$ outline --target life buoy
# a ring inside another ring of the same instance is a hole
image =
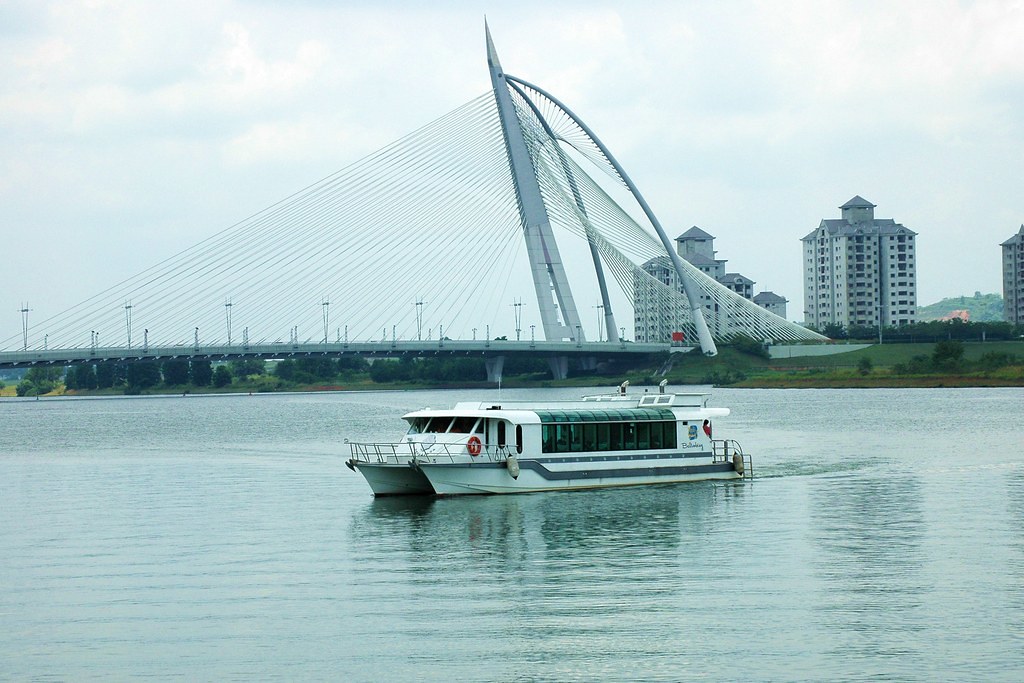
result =
[[[481,440],[477,436],[473,436],[468,440],[467,447],[468,452],[472,456],[476,456],[480,454],[482,447]]]

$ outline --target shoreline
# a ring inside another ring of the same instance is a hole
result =
[[[271,390],[253,390],[242,388],[172,390],[156,388],[130,394],[116,390],[61,390],[38,396],[17,397],[13,392],[0,392],[0,400],[30,401],[39,398],[52,399],[147,398],[178,398],[286,394],[363,393],[458,390],[465,391],[495,390],[499,388],[497,384],[474,382],[465,383],[452,382],[431,384],[350,384],[301,385]],[[874,389],[1005,388],[1024,387],[1024,382],[1016,379],[987,377],[983,378],[946,375],[914,377],[856,377],[844,376],[822,377],[751,378],[724,384],[711,384],[669,380],[672,386],[706,386],[716,389]],[[616,380],[596,381],[592,376],[556,381],[552,380],[502,383],[503,389],[602,388],[612,391],[617,385]],[[657,383],[646,382],[639,378],[630,378],[630,387],[657,387]]]

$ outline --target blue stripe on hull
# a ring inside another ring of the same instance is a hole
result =
[[[531,470],[546,480],[553,481],[642,477],[667,477],[679,475],[722,473],[735,471],[734,465],[730,462],[699,465],[628,467],[609,469],[558,471],[552,471],[536,460],[519,460],[520,471]],[[433,463],[430,467],[449,469],[482,468],[505,469],[504,463],[463,463],[459,464]],[[546,462],[567,462],[562,460],[549,460]]]

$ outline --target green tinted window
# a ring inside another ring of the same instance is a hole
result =
[[[637,432],[636,423],[623,423],[623,450],[636,450],[637,446]]]
[[[650,435],[650,449],[659,449],[664,447],[663,443],[664,427],[669,423],[663,423],[656,422],[652,423],[649,423]]]
[[[651,423],[637,423],[636,427],[637,431],[637,449],[642,450],[650,449],[650,436],[652,425]],[[653,426],[660,428],[660,427],[656,422]]]
[[[541,425],[542,452],[547,453],[619,451],[626,450],[670,449],[677,447],[677,425],[675,421],[612,421],[610,422],[565,422]]]
[[[556,429],[554,425],[544,424],[546,425],[542,425],[542,452],[548,453],[552,452],[556,452]]]
[[[578,452],[583,450],[583,425],[579,424],[572,424],[568,425],[570,432],[570,449],[574,452]]]
[[[623,450],[623,423],[610,423],[610,437],[609,450]]]
[[[556,450],[559,452],[570,452],[570,434],[569,425],[563,424],[559,424],[555,426],[556,430]]]

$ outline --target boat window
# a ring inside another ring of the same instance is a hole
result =
[[[412,435],[423,433],[426,429],[427,425],[429,422],[429,418],[423,417],[418,417],[410,421],[409,429],[407,433]]]
[[[466,416],[456,416],[452,422],[449,432],[454,433],[470,433],[477,421],[478,418]]]
[[[650,437],[650,443],[649,447],[653,449],[658,449],[663,448],[664,427],[667,423],[656,423],[649,423]]]
[[[430,423],[424,431],[430,433],[442,433],[446,432],[451,421],[451,417],[443,417],[439,416],[431,418]]]
[[[650,423],[637,423],[636,428],[637,439],[636,444],[636,448],[639,450],[645,450],[650,448],[650,439],[651,427]]]
[[[516,425],[516,445],[517,453],[520,454],[523,452],[523,430],[522,425]]]
[[[570,452],[570,438],[569,425],[559,424],[555,425],[556,431],[556,450],[559,452]]]
[[[622,428],[623,439],[622,448],[625,450],[636,450],[637,446],[637,423],[623,423],[623,430]]]
[[[610,450],[623,450],[623,427],[622,423],[610,423],[610,441],[609,446]]]
[[[677,423],[673,421],[659,421],[655,422],[619,422],[595,423],[541,424],[542,452],[549,453],[617,451],[630,450],[670,449],[677,447]],[[517,426],[517,448],[522,449],[522,426]]]
[[[506,444],[506,422],[502,420],[499,420],[497,426],[497,445],[500,447],[504,447]]]
[[[556,452],[556,425],[544,424],[542,427],[542,452]]]
[[[571,451],[578,452],[583,450],[583,425],[579,424],[569,424],[570,429]]]

